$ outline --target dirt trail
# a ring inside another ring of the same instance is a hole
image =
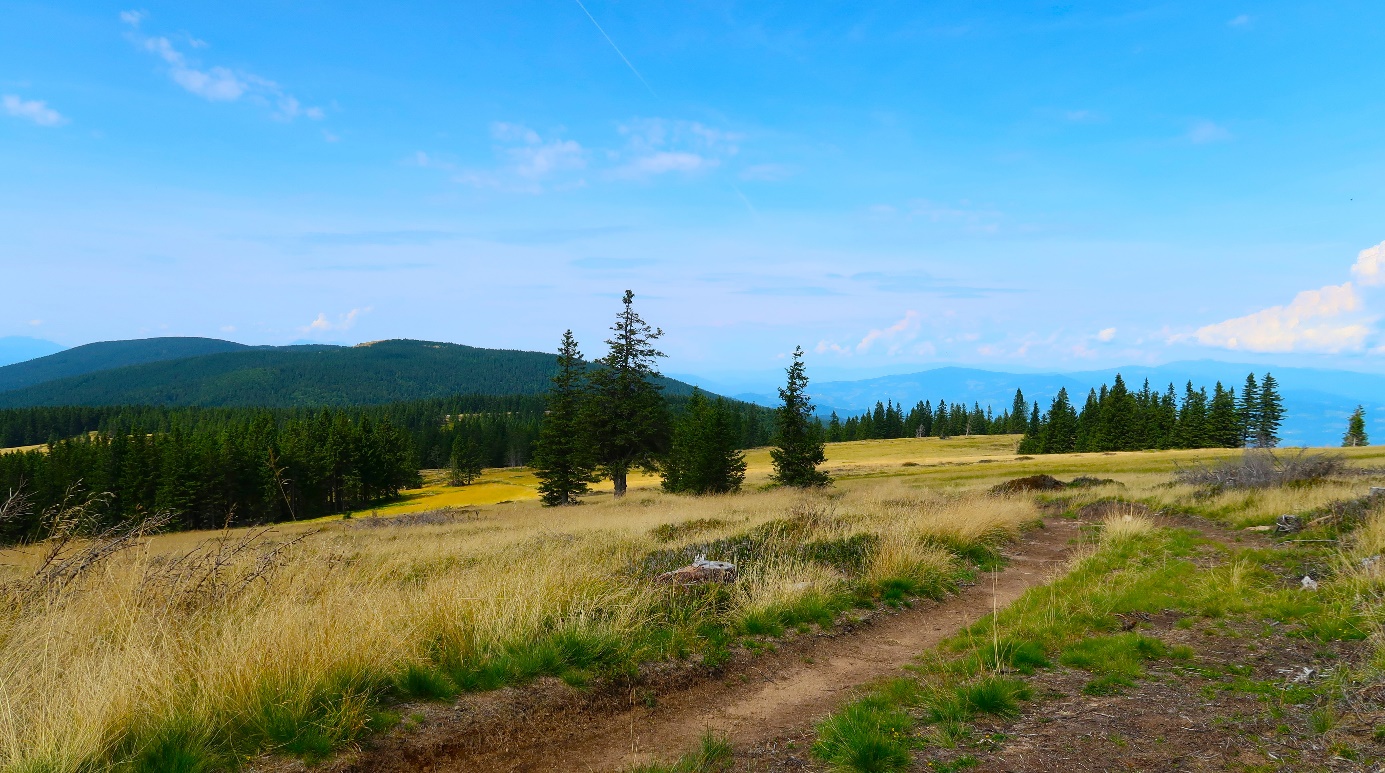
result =
[[[780,645],[775,653],[737,659],[718,676],[684,675],[656,681],[652,692],[597,696],[583,695],[552,680],[521,690],[504,690],[447,707],[426,709],[417,732],[392,734],[368,750],[330,767],[338,771],[505,771],[531,773],[554,771],[617,771],[651,760],[668,761],[695,747],[701,734],[709,728],[728,737],[737,748],[755,747],[800,734],[847,699],[857,687],[899,673],[899,669],[943,639],[1050,578],[1067,557],[1081,522],[1049,517],[1045,528],[1032,530],[1006,552],[1010,562],[1000,573],[980,575],[977,584],[941,602],[924,602],[904,611],[877,614],[853,630],[794,638]]]

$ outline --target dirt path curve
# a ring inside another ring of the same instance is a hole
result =
[[[715,730],[741,749],[797,735],[845,701],[855,689],[883,677],[898,675],[899,669],[953,633],[1017,599],[1025,590],[1048,580],[1065,562],[1082,523],[1062,518],[1048,518],[1045,528],[1031,530],[1005,553],[1010,560],[1002,572],[980,576],[977,584],[943,601],[916,604],[912,609],[875,615],[868,623],[848,632],[800,637],[782,644],[777,652],[733,663],[720,677],[692,679],[658,689],[655,701],[608,696],[605,703],[571,697],[561,686],[549,684],[547,706],[517,707],[514,695],[476,701],[440,716],[424,717],[424,727],[413,735],[392,738],[337,769],[351,771],[499,771],[533,773],[556,771],[619,771],[639,763],[670,760],[695,747],[704,730]],[[481,721],[460,715],[488,715],[499,721]]]

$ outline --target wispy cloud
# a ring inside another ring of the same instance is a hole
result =
[[[348,312],[337,316],[335,320],[330,320],[325,313],[321,313],[309,324],[299,329],[303,334],[317,334],[329,332],[337,332],[349,330],[354,326],[360,316],[372,311],[372,307],[354,308]]]
[[[619,271],[655,265],[660,261],[650,258],[591,257],[573,259],[569,264],[576,268],[595,271]]]
[[[951,298],[979,298],[997,294],[1021,292],[1014,289],[969,285],[939,278],[925,272],[896,273],[874,272],[859,272],[848,277],[852,281],[868,284],[878,291],[898,293],[922,293],[935,294]]]
[[[1096,335],[1097,340],[1104,343],[1111,342],[1115,337],[1118,330],[1114,327],[1109,327],[1099,331]]]
[[[703,172],[721,165],[722,160],[738,153],[742,135],[717,129],[695,122],[654,118],[632,121],[621,126],[619,132],[628,139],[624,151],[612,155],[621,162],[611,173],[615,178],[640,179],[674,172],[689,174]]]
[[[27,120],[39,126],[48,127],[54,127],[65,124],[68,120],[57,111],[47,106],[46,102],[39,100],[25,100],[16,95],[7,94],[0,96],[0,105],[9,116]]]
[[[826,339],[819,341],[815,348],[818,353],[832,353],[844,356],[865,355],[882,348],[887,356],[894,356],[902,354],[931,355],[936,353],[936,349],[931,342],[915,343],[922,327],[922,316],[916,310],[908,310],[901,319],[885,327],[869,330],[855,345],[846,345]]]
[[[1229,140],[1234,136],[1228,129],[1208,120],[1198,120],[1193,123],[1185,136],[1192,144],[1205,144]]]
[[[741,180],[756,182],[778,182],[792,177],[796,171],[793,167],[783,164],[763,163],[749,166],[742,170],[738,175]]]
[[[505,122],[491,124],[491,136],[496,141],[495,152],[504,161],[500,167],[489,170],[463,170],[453,175],[456,181],[476,187],[536,194],[554,188],[582,187],[586,180],[563,173],[580,172],[586,168],[588,153],[577,141],[557,138],[545,139],[536,131],[520,124]],[[414,162],[421,166],[454,171],[456,166],[419,151]]]
[[[144,11],[125,11],[120,13],[120,20],[130,28],[129,37],[141,49],[156,56],[166,64],[169,77],[186,91],[211,102],[235,102],[245,97],[270,107],[276,120],[291,121],[301,116],[316,120],[322,119],[325,115],[321,108],[306,105],[274,81],[249,72],[239,71],[223,66],[205,66],[190,59],[168,37],[144,35],[141,31],[143,22],[149,17]],[[194,39],[184,41],[193,48],[205,47],[205,42]]]
[[[1248,25],[1252,19],[1248,14],[1240,14],[1227,21],[1227,25],[1231,27],[1242,27]]]

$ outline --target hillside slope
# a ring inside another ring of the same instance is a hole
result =
[[[455,344],[408,340],[389,340],[351,347],[311,346],[256,348],[116,368],[55,380],[0,394],[0,407],[81,405],[232,406],[287,407],[329,405],[368,405],[462,394],[538,394],[546,391],[555,367],[555,356],[549,353],[478,348]],[[670,394],[688,394],[692,387],[666,379],[665,386]]]
[[[163,337],[157,338],[112,341],[91,343],[28,360],[0,367],[0,393],[17,390],[47,382],[115,368],[224,352],[247,350],[253,347],[225,340],[191,337]]]

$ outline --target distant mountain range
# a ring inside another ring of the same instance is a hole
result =
[[[1254,369],[1259,381],[1267,367],[1209,361],[1183,361],[1153,367],[1139,366],[1067,373],[1017,374],[950,366],[916,373],[859,380],[810,383],[810,391],[821,415],[837,411],[842,418],[872,408],[877,400],[891,400],[911,407],[920,400],[977,403],[1000,411],[1009,409],[1016,389],[1022,389],[1029,402],[1037,400],[1044,411],[1060,388],[1066,388],[1074,404],[1080,408],[1089,390],[1112,382],[1119,371],[1131,390],[1138,390],[1147,378],[1152,388],[1162,392],[1172,382],[1180,399],[1187,380],[1210,389],[1218,380],[1240,392],[1246,375]],[[1282,433],[1285,445],[1338,445],[1352,411],[1359,403],[1367,409],[1369,430],[1379,442],[1385,442],[1385,376],[1335,370],[1285,367],[1269,369],[1279,382],[1287,411]],[[736,398],[766,406],[778,404],[777,395],[762,393],[740,393]]]
[[[210,338],[153,338],[90,344],[0,367],[0,407],[125,404],[272,407],[373,404],[460,394],[538,394],[546,390],[556,361],[550,353],[488,349],[428,341],[394,340],[351,346],[314,344],[263,348]],[[1264,367],[1209,361],[1186,361],[1166,364],[1063,373],[1008,373],[961,367],[944,367],[915,373],[849,381],[812,382],[810,389],[821,414],[854,415],[886,399],[910,407],[920,400],[977,402],[1000,411],[1009,407],[1017,387],[1044,409],[1064,386],[1079,407],[1089,390],[1111,382],[1119,371],[1133,390],[1146,380],[1160,392],[1172,382],[1180,398],[1186,381],[1210,388],[1217,381],[1240,390],[1248,371],[1263,377]],[[1337,370],[1286,367],[1272,369],[1285,400],[1286,418],[1282,432],[1286,444],[1337,445],[1355,405],[1366,406],[1369,432],[1385,443],[1385,376]],[[731,391],[689,375],[664,380],[670,394],[686,394],[694,383],[703,383],[709,391]],[[778,405],[777,394],[749,392],[731,396],[765,406]],[[1,339],[40,349],[57,345],[32,339]]]
[[[406,340],[391,340],[353,346],[307,345],[280,347],[257,347],[206,338],[158,338],[95,343],[0,368],[0,407],[137,404],[171,406],[265,406],[364,405],[463,394],[537,394],[546,390],[556,364],[552,353],[486,349],[447,343]],[[672,395],[689,393],[691,386],[666,379],[665,387]]]

